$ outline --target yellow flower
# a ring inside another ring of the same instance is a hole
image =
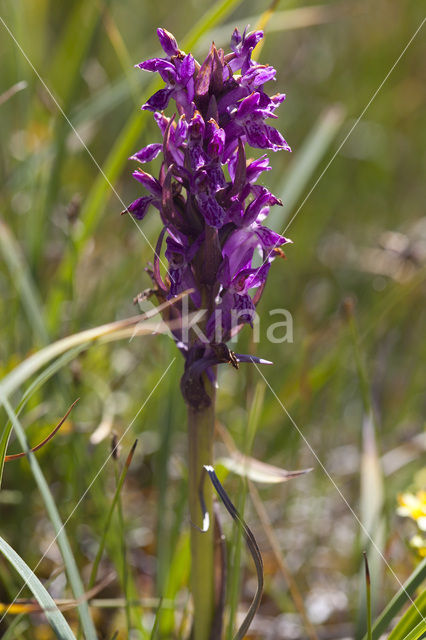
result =
[[[426,490],[420,490],[415,494],[406,492],[398,495],[398,500],[399,506],[397,510],[398,514],[404,517],[410,517],[416,522],[421,530],[426,531]]]
[[[415,521],[420,532],[412,537],[410,540],[410,546],[417,551],[420,557],[426,557],[426,537],[420,533],[426,531],[426,490],[420,490],[415,493],[406,492],[398,495],[398,500],[399,506],[397,509],[397,513],[401,516],[410,518]]]
[[[416,550],[419,554],[422,557],[426,557],[426,538],[424,538],[420,535],[414,535],[410,540],[410,546]]]

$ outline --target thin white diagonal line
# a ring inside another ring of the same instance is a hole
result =
[[[123,201],[121,197],[103,170],[69,118],[48,86],[36,68],[33,64],[21,45],[17,40],[9,27],[0,15],[0,20],[4,27],[35,74],[49,95],[83,147],[87,152],[93,162],[123,207],[123,210],[126,211],[151,249],[156,255],[156,251],[145,234],[129,211],[128,207]],[[160,256],[158,256],[161,263],[168,273],[169,277],[171,277],[167,267],[161,259]]]
[[[390,76],[423,26],[426,20],[426,16],[415,31],[379,85],[364,108],[335,152],[320,175],[317,179],[300,205],[283,230],[282,230],[280,235],[284,234],[295,219],[308,199],[319,183],[354,130]],[[280,246],[277,242],[269,251],[267,256],[263,261],[262,265],[258,269],[257,273],[265,265],[276,248]]]
[[[113,454],[112,450],[102,465],[97,472],[71,512],[63,523],[61,527],[52,540],[40,559],[32,570],[34,574],[40,564],[47,554],[79,506],[84,499],[110,459]],[[137,412],[120,438],[117,443],[118,446],[131,427],[154,393],[177,358],[174,357],[153,388],[146,399]],[[23,590],[27,584],[27,580],[26,580],[13,600],[8,606],[0,619],[0,624],[14,603],[16,602]]]
[[[271,392],[278,402],[284,412],[306,445],[333,486],[336,490],[364,533],[399,585],[406,595],[408,599],[420,615],[424,622],[426,619],[421,612],[390,565],[362,522],[347,500],[339,487],[326,468],[317,454],[280,399],[256,363],[252,361],[261,376]]]
[[[370,99],[341,143],[312,187],[284,229],[282,233],[285,233],[300,211],[301,209],[325,174],[332,163],[366,112],[400,61],[415,38],[423,26],[426,20],[426,17],[425,17],[407,43],[398,57],[395,61],[386,75],[373,94]]]

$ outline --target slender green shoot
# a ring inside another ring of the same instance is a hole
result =
[[[137,444],[137,439],[132,446],[117,482],[115,492],[105,522],[97,553],[94,560],[88,584],[89,591],[93,587],[96,581],[98,571],[100,563],[105,547],[107,535],[111,522],[114,511],[118,503],[121,490],[128,472]]]
[[[367,640],[372,640],[372,622],[371,599],[371,581],[367,555],[364,551],[365,574],[366,592],[366,603],[367,625]]]

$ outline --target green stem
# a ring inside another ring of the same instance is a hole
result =
[[[209,640],[213,621],[214,607],[214,528],[211,521],[208,531],[203,533],[195,527],[202,527],[202,516],[199,495],[200,481],[204,464],[213,464],[213,439],[215,410],[214,405],[215,398],[214,391],[211,385],[208,391],[211,399],[211,404],[208,408],[198,411],[188,406],[189,465],[189,500],[191,521],[195,526],[191,526],[191,585],[194,607],[193,640]],[[204,496],[207,510],[212,521],[212,505],[213,497],[211,483],[205,483],[204,490]],[[207,388],[207,379],[205,383]]]

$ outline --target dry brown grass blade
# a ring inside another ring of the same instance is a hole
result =
[[[165,323],[147,323],[150,319],[172,307],[192,291],[187,290],[169,301],[165,301],[153,309],[143,314],[106,324],[70,335],[51,344],[31,355],[17,366],[0,381],[1,390],[6,397],[14,392],[36,372],[55,358],[76,347],[84,346],[96,342],[103,342],[121,339],[135,335],[145,335],[163,332],[176,326],[175,320]],[[180,321],[176,321],[178,326]]]
[[[49,435],[45,438],[38,444],[27,451],[18,453],[16,454],[6,455],[4,459],[5,462],[9,462],[23,457],[27,455],[29,451],[34,453],[40,449],[51,440],[60,428],[62,426],[74,407],[80,399],[76,399],[72,404],[66,413]]]
[[[62,612],[78,607],[83,601],[88,601],[103,590],[107,586],[115,579],[115,574],[111,573],[102,579],[99,583],[89,590],[79,599],[54,599],[58,609]],[[34,613],[42,613],[46,611],[34,599],[17,600],[14,604],[0,603],[0,613],[7,611],[8,614],[14,615]]]

